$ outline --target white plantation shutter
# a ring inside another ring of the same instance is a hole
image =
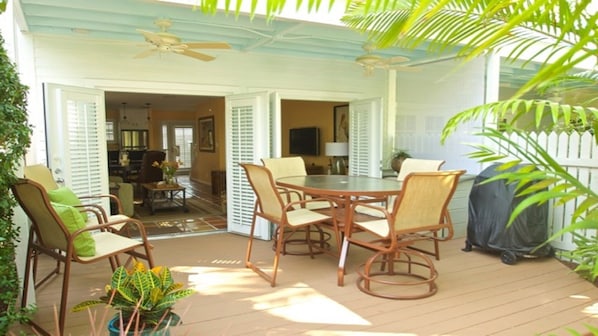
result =
[[[349,121],[350,125],[349,150],[349,175],[355,175],[381,177],[382,137],[382,102],[381,98],[374,98],[350,102],[349,107]]]
[[[74,191],[78,195],[88,195],[108,193],[106,132],[105,131],[105,123],[104,92],[100,90],[74,87],[52,84],[44,84],[46,99],[45,104],[48,164],[56,178]],[[103,206],[109,207],[107,201]]]
[[[68,143],[70,150],[70,170],[71,178],[70,185],[74,192],[79,195],[85,195],[98,194],[102,192],[102,186],[99,169],[97,168],[105,166],[106,161],[100,161],[99,156],[102,147],[99,138],[97,111],[97,107],[95,103],[72,100],[67,100]]]
[[[229,231],[244,234],[249,234],[255,201],[255,196],[243,169],[238,163],[255,163],[260,164],[261,157],[269,157],[270,147],[270,119],[268,105],[268,93],[239,95],[226,97],[226,129],[227,195],[227,218]],[[265,221],[261,221],[255,233],[256,237],[263,239],[270,239],[270,225]]]

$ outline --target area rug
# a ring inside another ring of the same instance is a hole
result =
[[[180,208],[166,209],[157,210],[153,215],[148,207],[143,205],[135,206],[136,218],[143,222],[147,235],[151,238],[164,238],[203,234],[221,232],[226,232],[227,225],[226,216],[221,210],[214,205],[210,203],[197,198],[191,198],[186,201],[187,213]],[[131,230],[130,235],[134,237],[140,235],[136,230]]]

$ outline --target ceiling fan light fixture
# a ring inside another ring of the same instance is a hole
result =
[[[146,111],[146,117],[149,122],[150,119],[150,113],[151,103],[145,103]]]
[[[367,77],[372,74],[376,68],[385,69],[389,70],[392,69],[394,70],[399,69],[403,70],[408,68],[401,66],[401,63],[409,61],[409,58],[402,56],[398,56],[384,57],[378,54],[375,54],[376,46],[371,43],[366,43],[362,46],[366,53],[355,58],[355,62],[360,65],[364,68],[364,73]]]
[[[381,56],[373,54],[366,54],[359,56],[356,58],[356,62],[361,65],[365,66],[368,65],[372,66],[381,62],[382,58]]]
[[[367,76],[368,76],[372,75],[375,68],[375,66],[371,64],[363,64],[364,71],[364,75]]]

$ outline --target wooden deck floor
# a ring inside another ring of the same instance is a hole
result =
[[[177,304],[176,309],[183,317],[184,325],[173,330],[172,335],[405,335],[413,336],[434,335],[571,335],[566,328],[587,332],[584,324],[598,325],[598,310],[594,306],[598,298],[598,288],[580,278],[555,259],[549,258],[523,260],[513,266],[504,265],[497,256],[477,250],[467,253],[461,251],[462,239],[441,243],[441,260],[435,263],[439,271],[438,293],[426,299],[399,301],[376,298],[360,292],[355,285],[355,269],[370,252],[356,247],[350,251],[344,288],[336,285],[336,261],[332,256],[320,255],[313,259],[303,256],[284,256],[281,260],[277,286],[273,288],[243,264],[247,238],[229,233],[158,240],[153,241],[156,264],[169,266],[177,279],[197,289],[197,294]],[[74,266],[69,297],[69,306],[99,294],[112,273],[107,262],[86,267],[79,265]],[[53,307],[58,301],[60,279],[55,279],[37,292],[38,312],[34,319],[49,330],[53,328]],[[68,313],[67,335],[90,335],[90,323],[86,313]],[[268,265],[272,256],[271,243],[259,241],[254,255]],[[101,316],[104,310],[100,308],[97,313]]]

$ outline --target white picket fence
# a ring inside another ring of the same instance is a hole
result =
[[[566,169],[568,173],[575,177],[582,183],[588,185],[593,191],[598,191],[598,147],[595,143],[593,135],[587,132],[581,134],[574,132],[570,134],[564,133],[548,133],[540,132],[530,134],[560,165]],[[555,205],[552,201],[549,207],[549,234],[557,232],[571,223],[572,215],[583,199],[580,197],[576,199],[568,202],[564,205]],[[551,244],[558,250],[571,250],[575,248],[571,234],[565,234]],[[525,142],[516,135],[512,135],[510,139],[521,145],[525,146]],[[588,237],[595,236],[598,231],[593,229],[581,233]],[[529,153],[533,153],[533,149],[527,147]]]

